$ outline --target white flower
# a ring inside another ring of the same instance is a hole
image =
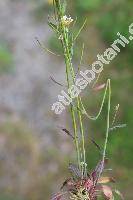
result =
[[[73,19],[69,16],[68,18],[65,14],[65,16],[63,16],[61,20],[63,24],[63,25],[68,26],[73,22]]]

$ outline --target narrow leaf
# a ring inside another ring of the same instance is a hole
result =
[[[68,168],[70,172],[71,172],[73,176],[76,176],[76,178],[81,178],[82,175],[77,165],[72,164],[70,163]]]
[[[64,132],[74,140],[75,139],[74,136],[70,133],[71,132],[66,129],[67,128],[60,127],[58,128],[62,128],[60,129]]]
[[[58,82],[51,76],[50,75],[50,79],[55,83],[61,86],[62,86],[64,85]]]
[[[94,91],[99,91],[105,88],[106,84],[105,83],[100,85],[99,85],[93,88]]]
[[[95,139],[91,139],[92,143],[96,146],[99,151],[101,151],[101,147],[93,140]]]
[[[124,124],[120,124],[118,125],[117,125],[113,127],[109,128],[109,131],[111,131],[115,130],[119,128],[124,128],[128,125]]]
[[[84,27],[87,21],[87,19],[86,19],[81,27],[75,37],[74,40],[76,40],[80,34]]]
[[[103,184],[107,183],[112,182],[114,183],[115,181],[113,177],[100,177],[98,181],[98,183]]]
[[[124,196],[122,194],[119,190],[115,190],[115,193],[119,196],[120,196],[122,200],[124,200]]]
[[[57,32],[57,25],[53,24],[52,22],[48,22],[48,24],[53,30]]]
[[[49,53],[53,55],[59,56],[61,55],[58,55],[50,50],[46,47],[45,48],[44,44],[41,43],[37,37],[35,37],[36,40],[39,45],[43,50],[48,52]]]

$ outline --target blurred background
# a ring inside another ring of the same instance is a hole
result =
[[[47,25],[47,16],[52,12],[52,0],[5,0],[0,2],[0,200],[45,200],[50,199],[51,194],[57,191],[68,173],[67,167],[69,162],[75,162],[74,158],[75,154],[71,139],[62,133],[58,126],[63,126],[71,131],[71,124],[67,110],[61,116],[55,116],[51,109],[51,105],[57,100],[57,96],[60,92],[62,88],[55,84],[49,79],[52,75],[59,83],[64,83],[65,77],[65,72],[63,58],[55,56],[43,51],[37,44],[35,37],[37,37],[49,48],[58,53],[61,53],[61,48],[52,32]],[[127,124],[126,128],[115,130],[110,136],[108,148],[109,168],[113,169],[112,173],[116,180],[116,185],[112,186],[119,189],[124,195],[126,200],[133,200],[132,188],[133,184],[133,136],[132,132],[133,108],[132,104],[133,96],[132,88],[133,84],[133,70],[132,66],[133,60],[133,45],[132,43],[124,49],[110,65],[106,65],[103,73],[98,82],[104,84],[108,77],[112,79],[112,120],[115,111],[115,107],[120,103],[120,107],[116,121],[116,124]],[[76,32],[87,16],[87,24],[85,28],[78,39],[74,54],[75,67],[79,60],[83,41],[85,44],[85,49],[83,65],[87,66],[96,60],[96,54],[101,54],[110,46],[116,38],[117,31],[126,36],[128,33],[128,27],[133,21],[133,0],[80,0],[68,1],[68,14],[71,14],[72,18],[77,19],[75,30]],[[102,113],[102,117],[94,123],[84,119],[86,132],[87,160],[89,169],[93,169],[100,157],[98,151],[95,147],[89,140],[92,135],[100,146],[103,142],[105,132],[106,112],[106,106]],[[94,92],[86,89],[83,95],[85,104],[90,114],[96,113],[99,107],[102,97],[102,92]]]

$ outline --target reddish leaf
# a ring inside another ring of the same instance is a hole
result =
[[[62,196],[64,196],[60,193],[56,194],[52,197],[52,199],[50,200],[62,200]]]
[[[108,186],[104,185],[100,186],[103,188],[101,189],[104,195],[106,200],[113,200],[114,197],[113,196],[112,189]]]
[[[74,185],[74,183],[72,179],[70,178],[66,180],[65,180],[61,188],[61,190],[65,187],[66,187],[68,191],[73,189]]]
[[[107,84],[102,84],[100,85],[99,85],[92,89],[95,91],[98,91],[104,89],[106,85]]]

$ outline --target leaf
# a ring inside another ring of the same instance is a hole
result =
[[[94,91],[98,91],[104,89],[106,85],[105,83],[100,85],[99,85],[93,88]]]
[[[102,189],[101,189],[104,195],[106,200],[113,200],[114,199],[113,195],[112,190],[109,186],[103,185],[102,184]]]
[[[57,56],[61,56],[59,55],[58,55],[53,52],[46,47],[45,48],[44,44],[41,43],[37,37],[35,37],[36,40],[40,47],[45,51],[46,51],[51,54]]]
[[[114,182],[113,183],[115,182],[114,178],[110,177],[100,177],[98,181],[98,183],[102,184],[110,182]]]
[[[56,194],[52,197],[52,199],[50,200],[61,200],[63,195],[60,193]]]
[[[72,189],[73,189],[74,183],[72,178],[68,178],[70,179],[65,180],[63,184],[62,183],[61,191],[66,185],[67,191],[68,191]]]
[[[56,33],[57,31],[57,25],[53,24],[52,22],[48,22],[48,24]]]
[[[66,129],[67,128],[60,127],[58,128],[62,128],[60,129],[64,132],[74,140],[75,139],[74,136],[70,133],[71,132]]]
[[[62,15],[65,15],[66,9],[67,3],[66,5],[66,0],[64,0],[64,1],[61,6],[61,9]]]
[[[50,199],[53,200],[64,200],[64,198],[63,197],[68,193],[66,192],[60,192],[56,194]]]
[[[77,165],[73,164],[70,163],[68,168],[70,172],[71,172],[73,176],[76,176],[76,178],[81,178],[82,175]]]
[[[85,26],[87,21],[87,19],[86,19],[81,27],[75,37],[74,40],[75,41],[78,37]]]
[[[92,143],[96,146],[99,151],[101,151],[101,147],[96,143],[94,139],[91,139]]]
[[[97,176],[102,172],[104,168],[104,165],[105,161],[104,163],[102,159],[97,165],[95,169],[95,171],[97,175]]]
[[[122,200],[124,200],[124,198],[122,194],[119,190],[115,190],[115,193],[119,196],[120,196]]]
[[[55,80],[54,77],[50,76],[50,78],[52,81],[60,86],[62,86],[64,85],[60,83]]]
[[[96,184],[100,176],[104,169],[105,165],[108,161],[109,160],[105,158],[104,161],[102,160],[98,163],[95,169],[92,173],[91,175],[93,178],[93,180]]]
[[[120,128],[124,128],[128,125],[124,124],[119,124],[113,127],[109,128],[109,131],[113,131]]]

